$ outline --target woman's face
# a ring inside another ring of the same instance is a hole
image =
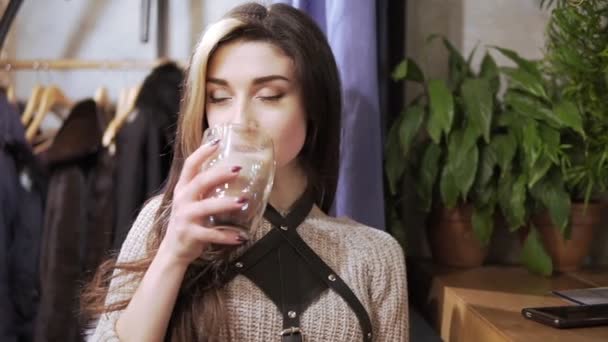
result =
[[[303,108],[299,85],[296,79],[293,61],[276,46],[266,42],[237,40],[221,46],[212,55],[208,65],[206,85],[206,115],[209,126],[226,123],[250,124],[256,126],[270,136],[274,142],[276,161],[279,168],[289,164],[295,160],[303,146],[306,134],[306,116]]]

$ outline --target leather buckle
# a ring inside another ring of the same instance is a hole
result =
[[[301,334],[301,329],[298,327],[291,327],[281,331],[279,334],[279,336],[286,336],[290,335]]]

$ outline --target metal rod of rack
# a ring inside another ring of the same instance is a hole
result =
[[[83,69],[103,69],[107,70],[116,69],[151,69],[163,63],[172,61],[168,59],[150,60],[94,60],[72,59],[46,59],[34,60],[0,59],[0,70],[8,71],[19,70],[60,70]],[[183,67],[186,63],[179,61],[173,61]]]

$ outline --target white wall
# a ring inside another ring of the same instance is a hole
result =
[[[29,59],[51,59],[74,58],[98,60],[153,60],[157,58],[157,25],[156,0],[152,0],[149,39],[148,44],[139,41],[140,34],[141,0],[31,0],[24,1],[12,27],[4,58]],[[15,84],[18,97],[24,99],[28,97],[34,84],[39,83],[47,84],[57,83],[71,99],[77,99],[92,96],[97,88],[102,85],[107,86],[113,99],[120,88],[140,82],[148,71],[82,70],[69,71],[14,71],[9,75]],[[221,17],[226,11],[246,0],[169,0],[167,56],[182,61],[187,61],[196,42],[205,26]]]
[[[495,45],[515,50],[525,57],[530,58],[537,58],[541,56],[544,43],[543,37],[545,26],[549,16],[548,12],[540,9],[538,0],[408,0],[408,13],[406,25],[407,47],[407,53],[414,58],[431,77],[445,77],[447,73],[447,53],[438,41],[425,48],[425,41],[430,34],[437,33],[444,35],[466,56],[479,44],[474,65],[478,65],[487,47]],[[497,53],[490,51],[500,65],[509,64],[508,60]]]

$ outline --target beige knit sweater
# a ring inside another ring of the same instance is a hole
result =
[[[325,215],[315,207],[298,229],[299,233],[306,242],[349,286],[367,310],[373,326],[374,340],[391,342],[408,341],[408,309],[404,255],[400,246],[389,234],[357,223],[349,219],[337,219]],[[226,300],[229,319],[228,326],[234,341],[280,341],[279,333],[282,329],[282,317],[280,312],[258,287],[241,274],[226,286]],[[327,290],[301,316],[301,327],[305,341],[339,341],[356,342],[364,340],[358,320],[345,301],[335,291]],[[136,260],[144,255],[147,235],[150,231],[153,219],[160,204],[160,198],[155,198],[142,209],[122,247],[118,260],[122,262]],[[119,341],[115,332],[115,324],[121,312],[115,312],[102,315],[89,341]],[[123,275],[112,282],[106,302],[110,303],[131,297],[137,286],[118,288],[128,277]],[[252,235],[252,242],[257,241],[272,228],[265,220]]]

